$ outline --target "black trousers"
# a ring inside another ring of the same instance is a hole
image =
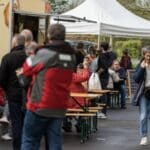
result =
[[[8,102],[10,115],[10,119],[12,124],[12,129],[13,145],[13,150],[21,150],[21,146],[22,134],[23,124],[24,120],[25,112],[22,108],[22,105],[14,102]]]

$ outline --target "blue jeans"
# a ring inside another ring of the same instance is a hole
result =
[[[147,136],[148,130],[148,120],[150,116],[150,100],[146,99],[145,95],[144,97],[143,95],[140,102],[140,136],[142,137]]]
[[[121,107],[124,107],[126,104],[126,89],[125,84],[122,84],[116,87],[114,87],[114,89],[119,91],[121,96]]]
[[[126,104],[126,88],[124,84],[122,85],[121,85],[119,90],[121,95],[121,105],[123,108]]]
[[[42,137],[46,134],[48,138],[48,144],[49,150],[62,150],[62,141],[61,130],[62,126],[63,118],[48,118],[40,116],[30,111],[27,111],[26,114],[24,122],[23,133],[22,143],[21,150],[39,150],[40,146],[40,142]]]

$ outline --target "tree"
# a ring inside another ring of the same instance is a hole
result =
[[[69,8],[67,9],[72,9],[76,7],[80,4],[86,0],[70,0],[69,3]]]
[[[52,13],[59,14],[63,13],[64,12],[74,8],[80,4],[84,1],[86,0],[49,0],[50,4],[51,2],[52,9]]]
[[[150,9],[150,0],[136,0],[137,7],[138,6],[139,6],[143,8],[147,8]]]
[[[64,12],[65,8],[68,4],[68,0],[49,0],[50,3],[52,8],[52,13],[59,14],[63,12]]]
[[[146,19],[150,20],[150,14],[149,16],[150,12],[150,6],[148,10],[148,7],[147,9],[142,7],[138,5],[138,2],[142,1],[140,0],[116,0],[119,2],[127,9],[134,13],[135,14]],[[147,1],[150,2],[150,0]]]

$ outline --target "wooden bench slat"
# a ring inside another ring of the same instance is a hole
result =
[[[88,93],[73,93],[75,92],[72,93],[71,91],[70,96],[73,97],[77,97],[90,98],[95,98],[101,96],[100,94]]]
[[[102,110],[103,108],[104,107],[97,106],[95,107],[87,107],[90,109],[98,110]]]
[[[66,113],[66,116],[75,116],[88,117],[96,116],[96,114],[88,113]]]
[[[67,111],[74,112],[84,112],[84,110],[82,109],[67,109]],[[87,112],[96,112],[94,113],[98,112],[98,110],[90,109],[88,109]]]
[[[119,91],[111,91],[108,93],[119,93]]]
[[[103,103],[99,103],[96,105],[101,106],[105,106],[107,105]]]

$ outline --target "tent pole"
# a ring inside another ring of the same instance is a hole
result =
[[[9,52],[11,50],[12,42],[12,19],[13,11],[12,13],[13,9],[13,0],[9,0],[9,5],[10,3],[9,8],[9,13],[10,11],[9,16],[9,42],[8,40],[9,44],[8,42],[9,46]]]
[[[101,30],[101,22],[98,23],[98,29],[99,27],[98,32],[99,30],[98,37],[98,44],[97,42],[98,47],[97,47],[99,51],[100,49],[100,42]]]
[[[113,45],[113,36],[111,34],[110,37],[109,44],[111,48]]]

